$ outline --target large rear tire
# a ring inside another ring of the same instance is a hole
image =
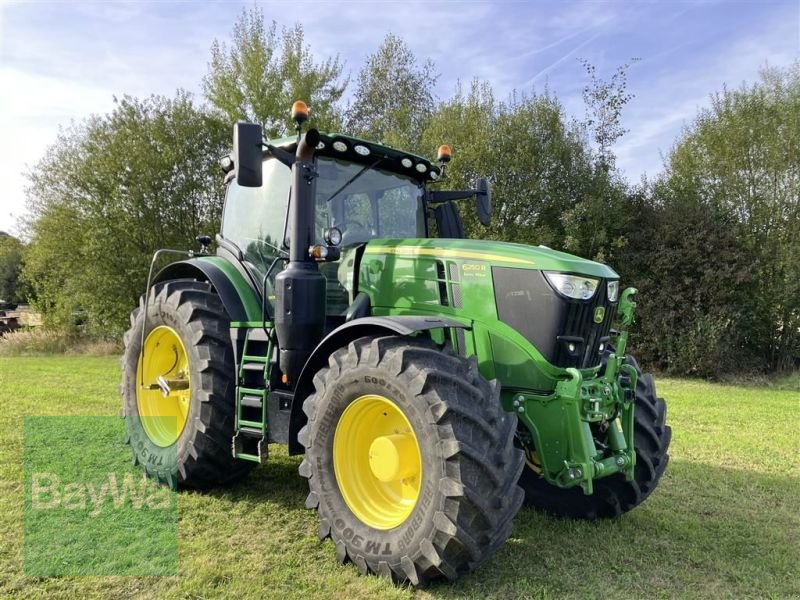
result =
[[[233,458],[231,448],[234,426],[235,363],[229,332],[229,318],[216,292],[207,283],[188,280],[177,280],[158,284],[152,288],[146,310],[145,352],[141,364],[139,360],[144,322],[144,298],[131,315],[131,326],[124,336],[125,347],[121,363],[123,373],[121,389],[128,444],[132,446],[134,464],[141,464],[147,474],[173,487],[183,486],[202,489],[229,484],[245,477],[254,465]],[[171,388],[165,395],[164,381]]]
[[[310,492],[305,505],[318,511],[320,519],[319,539],[332,538],[340,562],[352,561],[362,573],[377,573],[398,582],[407,581],[418,587],[441,575],[451,580],[487,561],[510,535],[513,519],[523,500],[523,491],[516,485],[525,455],[513,445],[517,416],[503,411],[499,401],[499,386],[480,377],[475,360],[458,357],[423,339],[391,337],[363,337],[331,354],[329,365],[314,376],[315,392],[303,403],[308,422],[298,435],[307,452],[299,473],[308,479]]]
[[[621,473],[594,481],[594,494],[586,496],[580,488],[562,489],[550,484],[528,464],[522,473],[518,484],[525,490],[525,504],[557,517],[588,519],[614,518],[640,505],[656,488],[669,462],[668,450],[671,439],[671,429],[666,423],[666,405],[663,398],[657,397],[654,379],[651,374],[640,374],[635,391],[634,428],[634,442],[636,454],[636,462],[633,481],[627,482]],[[628,362],[639,370],[636,361],[631,358]]]

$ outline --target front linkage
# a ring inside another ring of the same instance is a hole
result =
[[[535,449],[536,470],[552,483],[565,489],[580,485],[587,496],[593,493],[593,480],[622,472],[627,482],[633,480],[636,457],[634,446],[634,402],[638,373],[637,369],[625,361],[629,327],[634,323],[636,304],[631,298],[638,290],[628,287],[621,296],[617,311],[623,328],[617,335],[615,350],[608,357],[602,375],[599,367],[587,379],[579,369],[571,368],[565,369],[570,378],[558,382],[553,394],[545,396],[522,392],[513,395],[513,410],[532,433]]]

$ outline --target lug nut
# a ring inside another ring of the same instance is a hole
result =
[[[622,467],[625,466],[626,461],[624,457],[622,456],[620,456],[616,458],[616,464],[618,467]]]

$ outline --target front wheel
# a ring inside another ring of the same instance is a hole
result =
[[[131,315],[131,326],[124,338],[125,348],[121,363],[123,373],[121,389],[128,444],[132,446],[134,464],[139,464],[151,476],[173,487],[209,488],[234,482],[244,477],[252,468],[253,464],[234,459],[231,452],[231,440],[234,434],[235,388],[235,365],[229,333],[229,318],[218,295],[208,283],[185,279],[156,284],[151,290],[147,304],[143,299]]]
[[[504,412],[499,401],[499,388],[480,377],[476,361],[455,356],[422,339],[391,337],[361,338],[331,354],[329,365],[314,376],[315,392],[303,403],[308,422],[298,435],[307,452],[299,473],[308,479],[310,492],[305,506],[319,510],[321,539],[331,536],[340,562],[353,561],[362,573],[375,573],[419,586],[440,575],[453,579],[485,562],[505,541],[511,532],[512,520],[522,503],[523,493],[516,483],[524,461],[523,453],[513,445],[517,416]]]
[[[530,453],[534,460],[527,465],[520,477],[519,484],[525,491],[525,504],[558,517],[590,519],[612,518],[631,510],[643,502],[655,489],[668,464],[669,458],[668,451],[671,439],[671,429],[666,423],[666,404],[663,398],[657,397],[654,379],[649,373],[639,375],[635,392],[634,413],[634,442],[636,457],[633,481],[628,482],[621,473],[594,481],[594,494],[586,496],[580,487],[565,489],[559,488],[547,482],[538,471],[535,459],[535,452]],[[629,357],[628,362],[639,371],[636,361]]]

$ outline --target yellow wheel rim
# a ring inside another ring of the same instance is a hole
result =
[[[137,372],[137,406],[144,430],[152,442],[161,447],[166,447],[175,443],[181,434],[186,424],[190,405],[191,391],[188,358],[184,345],[175,330],[167,326],[158,326],[149,333],[145,340],[142,359]]]
[[[372,528],[386,530],[399,526],[408,518],[417,503],[422,479],[422,464],[419,444],[415,433],[404,413],[391,401],[381,395],[364,395],[353,401],[344,411],[335,430],[333,446],[333,460],[336,479],[345,502],[356,517]]]

